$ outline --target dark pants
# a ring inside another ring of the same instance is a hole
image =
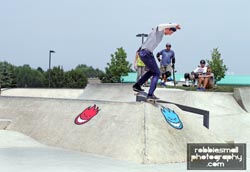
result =
[[[149,51],[144,49],[144,50],[139,51],[139,55],[141,59],[144,63],[148,69],[148,70],[137,82],[140,86],[144,83],[152,76],[150,88],[148,94],[152,96],[156,88],[160,74],[160,71],[158,67],[155,59],[153,53],[152,53]]]

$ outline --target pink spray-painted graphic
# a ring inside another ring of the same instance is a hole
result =
[[[98,106],[94,105],[92,107],[90,106],[87,108],[75,118],[75,124],[80,125],[84,124],[89,121],[95,116],[97,115],[100,110]]]

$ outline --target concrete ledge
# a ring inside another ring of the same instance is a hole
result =
[[[0,119],[0,130],[3,129],[5,129],[11,124],[12,120],[8,119]]]
[[[245,111],[250,112],[250,87],[243,87],[241,88],[236,88],[234,89],[234,93],[233,95],[237,102]]]
[[[102,155],[114,158],[114,159],[123,160],[146,164],[157,164],[175,162],[181,162],[186,161],[186,148],[187,143],[200,143],[204,142],[211,143],[219,143],[224,142],[212,133],[200,123],[200,120],[187,114],[174,105],[167,104],[163,105],[175,110],[178,114],[182,121],[184,126],[182,130],[175,129],[167,123],[161,112],[161,107],[156,107],[148,103],[130,102],[112,102],[92,100],[47,99],[43,98],[0,97],[0,108],[5,109],[4,117],[8,109],[10,115],[12,115],[13,122],[6,129],[20,132],[44,144],[74,150]],[[77,125],[73,122],[77,116],[87,108],[94,105],[98,106],[100,110],[96,116],[84,125]]]

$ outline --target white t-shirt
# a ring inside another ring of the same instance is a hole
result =
[[[203,74],[205,74],[207,71],[207,67],[206,66],[202,68],[203,67],[199,66],[192,72]]]

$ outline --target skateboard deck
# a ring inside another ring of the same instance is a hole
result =
[[[148,94],[144,91],[139,91],[141,92],[136,92],[134,93],[136,97],[136,101],[140,101],[138,102],[142,101],[151,103],[155,103],[154,104],[158,102],[160,99],[152,100],[148,100],[147,97]]]
[[[173,70],[173,76],[174,88],[176,85],[175,73],[175,71],[176,73],[175,68],[174,64],[172,68]]]
[[[169,108],[165,107],[158,103],[164,103],[164,101],[159,99],[153,100],[152,101],[147,99],[147,93],[143,91],[144,92],[140,91],[142,92],[137,92],[135,93],[136,97],[136,101],[142,101],[152,103],[153,105],[161,108],[161,112],[165,119],[168,124],[172,127],[176,129],[182,129],[183,127],[182,121],[181,121],[179,117],[175,111]]]

